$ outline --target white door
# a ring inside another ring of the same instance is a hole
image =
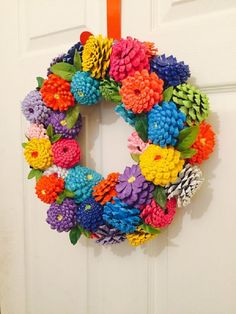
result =
[[[203,167],[206,181],[190,207],[178,212],[175,222],[155,240],[143,248],[134,249],[125,244],[109,248],[100,247],[91,241],[81,240],[75,248],[69,243],[68,235],[53,232],[44,221],[46,208],[34,195],[34,183],[26,180],[28,170],[22,156],[21,145],[26,124],[20,113],[20,102],[26,93],[35,87],[35,76],[44,76],[51,58],[64,51],[79,39],[80,32],[88,28],[95,34],[106,33],[106,0],[7,0],[0,0],[0,27],[1,49],[0,55],[1,83],[1,106],[2,110],[0,128],[1,166],[0,255],[0,314],[188,314],[236,314],[236,251],[235,238],[236,207],[234,198],[236,170],[236,135],[235,128],[236,108],[235,104],[236,90],[235,70],[236,66],[236,4],[235,0],[122,0],[122,36],[130,35],[143,40],[155,41],[161,53],[172,54],[190,64],[193,83],[209,94],[212,108],[211,120],[217,133],[217,147],[214,155]],[[132,129],[115,115],[112,104],[105,103],[84,112],[86,122],[83,137],[83,147],[88,151],[84,158],[87,164],[106,175],[110,171],[122,171],[125,165],[131,163],[126,146],[127,137]]]

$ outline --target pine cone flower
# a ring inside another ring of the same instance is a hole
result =
[[[149,145],[149,143],[146,143],[141,139],[136,131],[134,131],[128,138],[128,148],[131,154],[135,154],[139,155],[145,151],[145,150]]]
[[[138,208],[143,205],[150,203],[152,197],[152,193],[154,189],[154,185],[147,181],[141,173],[141,171],[138,165],[134,165],[131,167],[126,167],[123,174],[119,175],[118,182],[116,186],[117,196],[121,201],[131,206]]]
[[[80,166],[76,166],[76,167],[69,169],[69,171],[65,181],[66,181],[66,189],[71,190],[69,191],[75,192],[75,199],[76,203],[80,203],[86,199],[92,196],[93,187],[95,186],[103,179],[101,175],[91,169],[84,167]]]
[[[63,62],[65,62],[73,65],[74,63],[74,56],[76,49],[77,51],[80,55],[81,56],[82,56],[83,46],[81,43],[82,42],[79,42],[77,43],[70,48],[64,56],[63,58]]]
[[[76,212],[77,206],[73,200],[68,198],[65,198],[62,204],[53,203],[50,207],[47,212],[47,217],[46,221],[51,227],[51,229],[55,229],[59,232],[67,232],[76,225]]]
[[[43,138],[49,139],[46,133],[46,129],[45,129],[43,124],[30,124],[30,125],[26,133],[26,137],[30,140],[34,138],[38,139]]]
[[[164,147],[168,145],[175,146],[177,142],[177,138],[180,131],[184,128],[184,124],[187,117],[181,111],[177,109],[176,105],[172,102],[163,102],[161,106],[155,105],[152,110],[148,114],[148,137],[152,142],[154,144],[161,145],[159,146]]]
[[[156,73],[165,83],[166,88],[170,86],[176,86],[186,82],[187,80],[190,76],[189,66],[185,65],[183,61],[179,62],[177,60],[174,56],[170,55],[172,56],[166,57],[164,53],[163,55],[159,56],[157,56],[151,59],[151,71]]]
[[[143,245],[145,243],[150,240],[155,239],[153,238],[157,237],[157,234],[151,234],[146,232],[140,227],[138,227],[134,232],[134,233],[127,234],[127,239],[130,245],[135,246]]]
[[[154,105],[162,101],[163,97],[162,95],[163,89],[163,81],[154,73],[149,74],[147,70],[143,70],[140,72],[135,72],[133,76],[128,77],[122,81],[122,86],[120,90],[120,95],[122,96],[122,100],[127,110],[132,110],[134,113],[139,114],[143,112],[147,112],[151,110]]]
[[[24,151],[24,155],[26,160],[32,168],[37,169],[44,170],[51,166],[52,164],[52,157],[51,144],[49,140],[45,138],[38,139],[34,138],[27,142]]]
[[[195,142],[192,146],[192,148],[197,150],[197,153],[188,161],[192,164],[201,164],[203,161],[208,159],[210,154],[213,152],[215,144],[215,134],[213,130],[211,125],[203,121],[200,125],[199,128],[199,132],[197,138]]]
[[[77,211],[77,221],[81,227],[82,226],[85,230],[87,230],[91,232],[96,232],[99,227],[103,225],[104,225],[103,216],[103,206],[101,205],[97,202],[91,197],[86,199],[78,206]]]
[[[62,178],[58,178],[56,174],[52,174],[48,176],[43,176],[37,181],[35,189],[36,189],[36,193],[39,199],[44,202],[50,204],[56,201],[56,200],[58,196],[64,189],[64,181]]]
[[[52,110],[57,110],[62,111],[67,110],[75,104],[73,95],[71,94],[70,89],[70,84],[65,80],[53,74],[48,75],[48,79],[44,81],[43,85],[40,91],[42,98],[45,103],[47,107],[54,109]]]
[[[193,166],[189,164],[186,164],[182,171],[180,172],[177,180],[175,183],[167,185],[165,188],[167,195],[168,199],[170,199],[174,197],[178,199],[177,200],[178,207],[186,206],[190,203],[193,196],[200,187],[202,183],[204,180],[202,174],[202,172],[198,166]]]
[[[71,91],[74,96],[76,100],[79,104],[88,105],[96,104],[99,101],[100,97],[99,82],[95,79],[91,77],[90,76],[88,72],[79,72],[79,71],[73,76],[71,84]]]
[[[134,232],[136,228],[141,222],[141,220],[139,216],[140,212],[140,210],[136,208],[134,208],[125,203],[121,202],[118,198],[114,198],[115,203],[113,203],[109,202],[105,204],[104,209],[103,219],[109,224],[124,233],[130,233]]]
[[[106,225],[101,225],[96,232],[97,237],[98,235],[97,243],[105,245],[109,245],[118,244],[126,240],[126,235],[117,229]]]
[[[39,124],[44,124],[47,120],[50,114],[51,110],[45,106],[40,93],[36,90],[33,90],[26,96],[21,105],[22,107],[22,111],[25,117],[29,122]]]
[[[93,195],[94,199],[102,205],[113,200],[111,199],[117,195],[117,193],[115,187],[118,181],[118,179],[119,173],[111,173],[106,177],[108,178],[104,179],[97,184],[97,185],[93,187]]]
[[[172,223],[174,216],[176,212],[176,200],[177,199],[173,198],[167,201],[165,210],[160,207],[155,201],[154,199],[152,200],[150,204],[146,205],[146,206],[142,211],[140,215],[140,216],[145,222],[145,223],[150,225],[155,228],[163,228],[167,226]]]
[[[111,55],[113,39],[109,38],[103,38],[102,34],[96,37],[92,35],[88,39],[85,44],[84,47],[82,55],[82,63],[83,71],[88,72],[88,70],[91,74],[91,76],[97,78],[97,79],[104,78],[105,76],[110,63],[110,55]]]
[[[52,167],[47,168],[47,169],[43,174],[47,176],[51,175],[52,174],[57,174],[58,177],[61,178],[65,179],[68,173],[68,170],[55,165],[50,166]]]
[[[51,124],[53,127],[54,133],[57,134],[61,134],[63,138],[74,138],[77,136],[81,129],[82,125],[82,118],[80,114],[75,124],[72,128],[68,128],[67,126],[66,119],[66,114],[63,112],[53,111],[47,121],[47,125]]]
[[[60,167],[68,169],[68,168],[72,168],[74,166],[79,162],[80,158],[80,149],[79,145],[76,140],[72,139],[60,139],[52,145],[52,149],[53,157],[54,164]]]
[[[130,110],[126,110],[124,104],[120,104],[115,107],[115,112],[121,116],[124,120],[126,122],[132,126],[136,125],[135,124],[135,114]]]
[[[52,66],[58,63],[63,62],[63,59],[65,55],[63,54],[61,54],[56,57],[54,57],[50,63],[50,65],[48,69],[47,70],[47,76],[48,76],[53,73],[51,71],[51,66]]]
[[[176,181],[178,174],[182,169],[184,164],[184,160],[180,159],[180,152],[176,150],[172,147],[164,148],[151,144],[147,148],[140,156],[140,161],[139,165],[141,169],[143,175],[147,181],[152,181],[155,185],[159,185],[164,186],[170,183],[174,183]]]
[[[198,89],[195,87],[189,84],[183,84],[175,87],[173,91],[172,100],[177,104],[181,111],[185,114],[187,118],[186,121],[189,126],[195,125],[200,123],[208,117],[209,111],[209,104],[208,97]]]
[[[105,100],[110,101],[114,103],[119,103],[121,100],[121,96],[119,95],[120,85],[112,79],[105,79],[101,81],[100,86],[100,90],[101,94]]]
[[[122,39],[118,41],[113,45],[112,49],[110,65],[110,70],[109,74],[115,81],[119,82],[125,79],[126,77],[131,76],[137,71],[141,71],[144,69],[149,70],[150,66],[149,65],[149,60],[146,45],[136,39],[129,37],[125,38],[127,39]]]
[[[152,42],[144,42],[144,44],[146,48],[146,54],[148,57],[150,59],[155,56],[157,55],[158,51],[158,49],[156,48],[154,43]]]

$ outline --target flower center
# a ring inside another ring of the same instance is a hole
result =
[[[54,97],[57,101],[60,97],[59,94],[54,94]]]
[[[47,193],[45,192],[47,191],[43,190],[42,189],[41,194],[45,195]]]
[[[136,180],[135,176],[131,176],[128,180],[128,183],[132,183]]]
[[[86,204],[85,207],[86,212],[87,210],[91,209],[91,205],[90,204]]]
[[[205,145],[206,143],[206,138],[201,138],[200,142],[201,142],[202,145]]]
[[[61,120],[60,123],[63,127],[64,126],[67,124],[66,121],[67,120]]]
[[[158,125],[155,121],[154,126],[155,129],[156,127],[157,129]]]
[[[32,113],[34,113],[34,109],[33,108],[29,108],[29,112]]]
[[[160,155],[156,155],[154,158],[154,160],[160,160],[161,158],[161,156]]]
[[[63,149],[63,153],[66,153],[68,151],[68,147],[64,147]]]
[[[37,158],[38,156],[38,152],[37,151],[33,151],[31,154],[31,155],[33,158]]]
[[[135,89],[134,91],[135,95],[139,96],[141,93],[142,92],[138,89]]]
[[[57,220],[60,221],[64,218],[63,217],[60,213],[57,217]]]
[[[82,91],[78,91],[78,95],[81,97],[85,95],[84,94]]]
[[[87,174],[87,178],[88,180],[92,180],[93,179],[93,175],[89,174],[88,176]]]

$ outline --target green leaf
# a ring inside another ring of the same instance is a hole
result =
[[[197,150],[189,148],[183,151],[181,151],[181,158],[186,159],[186,158],[190,158],[196,154],[197,152]]]
[[[71,229],[69,233],[70,242],[74,245],[76,244],[81,236],[81,232],[79,228],[77,227],[75,227]]]
[[[31,179],[35,177],[37,181],[42,175],[43,173],[41,170],[37,169],[31,169],[31,170],[28,175],[28,179]]]
[[[75,68],[76,68],[77,71],[81,71],[82,70],[82,66],[81,57],[76,48],[74,55],[73,63]]]
[[[140,155],[131,153],[131,155],[130,153],[131,157],[135,162],[139,163],[139,161]]]
[[[137,132],[140,138],[145,142],[147,142],[148,138],[148,134],[147,130],[148,128],[147,115],[145,114],[140,114],[142,115],[138,115],[135,120],[135,129]]]
[[[38,88],[41,88],[44,82],[44,78],[40,77],[36,77],[38,85]]]
[[[164,90],[163,95],[163,101],[165,101],[169,102],[171,100],[173,92],[173,86],[170,86],[170,87]]]
[[[91,232],[90,232],[87,230],[86,230],[80,226],[78,226],[78,227],[85,237],[90,238]]]
[[[52,124],[49,124],[46,130],[46,133],[50,139],[53,137],[54,133]]]
[[[57,142],[62,136],[61,134],[56,134],[52,136],[51,141],[53,143]]]
[[[146,232],[152,234],[160,234],[160,232],[161,232],[159,228],[153,228],[152,226],[145,224],[140,225],[140,227]]]
[[[186,128],[182,130],[181,130],[179,134],[178,139],[177,149],[180,151],[184,151],[193,145],[193,144],[196,140],[197,136],[199,132],[199,127],[197,126],[194,126]]]
[[[66,189],[61,193],[60,193],[56,200],[57,204],[62,204],[65,198],[74,198],[75,194],[75,193]]]
[[[80,111],[80,108],[78,104],[70,108],[69,109],[66,114],[66,124],[67,128],[71,129],[74,126],[78,119]]]
[[[162,209],[165,209],[166,205],[167,199],[164,187],[158,186],[157,185],[153,192],[153,196],[157,204],[161,206],[159,207],[162,207]]]
[[[28,143],[23,143],[21,144],[23,148],[25,148],[27,144]]]
[[[68,63],[62,62],[55,64],[51,66],[50,71],[51,69],[51,72],[60,77],[68,81],[71,81],[72,79],[72,78],[76,72],[76,68],[72,65]]]
[[[65,189],[64,192],[65,197],[68,198],[74,198],[75,197],[75,193],[69,190]]]

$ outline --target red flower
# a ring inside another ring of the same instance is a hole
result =
[[[64,181],[62,178],[58,178],[56,174],[52,174],[48,176],[43,176],[37,181],[35,189],[36,189],[36,193],[39,199],[40,199],[44,202],[49,204],[54,203],[59,193],[60,194],[64,189]]]

